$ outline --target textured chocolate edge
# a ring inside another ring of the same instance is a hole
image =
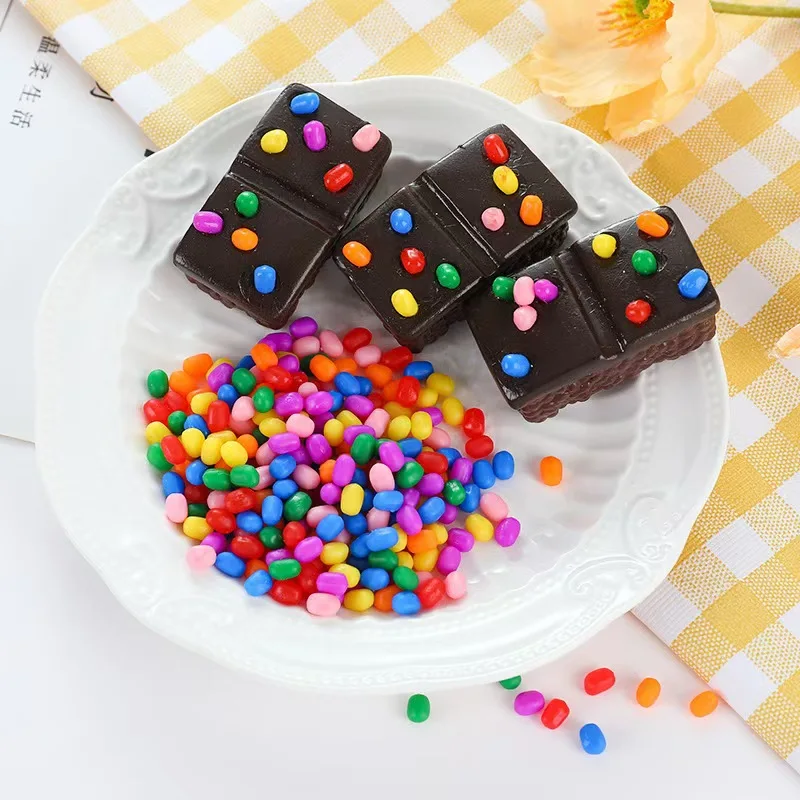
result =
[[[519,413],[529,422],[541,422],[556,415],[560,410],[569,404],[586,401],[597,392],[615,387],[636,377],[647,368],[661,361],[677,359],[697,348],[714,337],[716,330],[716,321],[713,315],[678,333],[680,334],[618,359],[614,365],[597,371],[569,385],[560,388],[538,398],[519,409]]]

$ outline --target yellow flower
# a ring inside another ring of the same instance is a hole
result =
[[[538,0],[547,15],[549,31],[533,48],[530,70],[544,93],[562,98],[570,107],[609,104],[605,127],[615,140],[637,135],[673,118],[691,99],[708,76],[718,57],[720,45],[715,16],[708,0]]]

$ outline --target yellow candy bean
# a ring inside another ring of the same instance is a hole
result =
[[[270,416],[270,412],[255,412],[252,419],[255,424],[258,425],[265,419],[271,418]]]
[[[390,548],[393,552],[400,553],[406,548],[407,542],[407,536],[406,532],[401,529],[396,525],[395,525],[398,535],[398,541],[395,545]]]
[[[221,448],[221,456],[223,461],[230,467],[241,466],[247,463],[248,459],[248,455],[244,446],[237,441],[233,441],[224,443]]]
[[[342,513],[349,516],[353,516],[359,513],[363,507],[364,497],[364,489],[359,484],[351,483],[343,488],[340,500],[340,508]]]
[[[406,416],[397,416],[390,421],[386,432],[387,437],[395,441],[399,441],[408,437],[412,428],[412,423],[410,418]]]
[[[330,572],[344,574],[347,580],[348,587],[352,589],[357,586],[360,580],[360,571],[351,565],[342,563],[331,566]]]
[[[208,438],[218,439],[222,443],[236,440],[236,435],[230,430],[220,431],[211,433]]]
[[[409,553],[404,551],[397,554],[398,560],[398,565],[406,567],[412,569],[414,565],[413,556]]]
[[[438,401],[438,393],[433,389],[429,387],[425,387],[420,390],[417,401],[417,405],[421,408],[433,407]]]
[[[508,167],[504,165],[496,167],[493,173],[493,180],[495,184],[504,194],[509,195],[513,194],[519,189],[519,182],[515,173]]]
[[[617,249],[617,241],[612,234],[602,233],[595,236],[592,241],[592,251],[599,257],[605,259],[611,258]]]
[[[455,388],[455,382],[451,376],[441,373],[434,372],[429,375],[426,382],[427,386],[436,391],[439,395],[446,396],[451,395]]]
[[[288,142],[288,137],[285,131],[281,129],[272,129],[264,134],[260,141],[261,149],[266,153],[271,154],[275,154],[283,152],[287,146]]]
[[[331,566],[345,562],[349,552],[349,548],[347,544],[335,541],[324,544],[321,552],[320,559],[324,565]]]
[[[336,415],[336,419],[342,423],[345,429],[346,428],[356,425],[363,425],[362,421],[353,413],[345,408]]]
[[[364,588],[354,589],[345,593],[343,601],[343,606],[347,609],[353,611],[362,612],[366,611],[374,605],[374,595],[371,590]]]
[[[391,295],[391,302],[395,310],[402,316],[407,318],[415,316],[418,312],[419,308],[418,304],[413,294],[408,289],[398,289]]]
[[[439,523],[433,523],[426,526],[435,532],[437,539],[437,543],[441,545],[446,543],[448,539],[448,533],[447,529],[443,524]]]
[[[454,397],[448,397],[441,403],[441,408],[444,420],[447,424],[456,427],[462,424],[464,416],[464,406],[458,398]]]
[[[466,530],[472,534],[476,541],[483,542],[488,542],[494,537],[494,527],[491,521],[479,513],[474,513],[467,516],[465,523]]]
[[[413,557],[413,563],[415,571],[432,571],[435,567],[438,560],[439,553],[438,549],[435,548],[430,550],[415,554]]]
[[[211,403],[217,399],[217,395],[213,392],[201,392],[193,397],[190,403],[191,413],[203,415],[206,414]]]
[[[433,424],[431,416],[426,411],[417,411],[411,415],[411,433],[414,438],[421,440],[427,439],[431,434],[433,430]]]
[[[284,421],[275,417],[271,417],[264,420],[259,424],[259,430],[264,436],[269,437],[276,434],[286,432],[286,425]]]
[[[395,401],[390,401],[385,404],[384,408],[392,419],[403,416],[408,417],[410,416],[410,410]]]
[[[188,457],[195,459],[200,457],[202,447],[205,441],[205,435],[198,429],[194,428],[190,428],[183,431],[180,438]]]
[[[207,523],[204,517],[200,517],[190,516],[185,519],[182,526],[183,533],[190,538],[199,541],[203,540],[212,530],[211,526]]]
[[[221,459],[221,449],[224,441],[212,434],[203,443],[200,455],[201,461],[208,466],[213,466]]]
[[[166,435],[171,435],[171,431],[163,422],[155,421],[148,424],[145,429],[145,437],[148,443],[148,444],[159,443]]]
[[[325,438],[332,447],[336,447],[342,444],[345,426],[339,419],[330,419],[325,424],[323,430],[323,434]]]

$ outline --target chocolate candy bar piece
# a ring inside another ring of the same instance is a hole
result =
[[[399,342],[417,351],[443,334],[451,323],[463,317],[465,301],[496,275],[511,271],[553,252],[565,239],[569,220],[577,211],[575,200],[517,135],[505,125],[495,125],[454,150],[399,191],[340,239],[333,258],[389,331]]]
[[[581,239],[564,251],[497,281],[468,305],[467,318],[473,334],[497,384],[509,404],[531,422],[543,421],[570,403],[586,400],[597,391],[619,385],[658,361],[680,357],[713,337],[719,299],[679,219],[671,209],[662,207],[620,222],[601,232]]]
[[[312,284],[321,265],[329,257],[335,240],[375,187],[391,151],[391,142],[384,134],[324,96],[300,84],[291,84],[278,96],[244,144],[230,168],[203,206],[175,251],[174,262],[190,280],[227,305],[239,308],[267,327],[280,328],[288,321],[304,291]]]

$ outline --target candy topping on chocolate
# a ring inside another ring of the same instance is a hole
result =
[[[325,173],[323,180],[327,190],[333,193],[341,191],[352,182],[354,176],[353,171],[349,164],[342,163],[333,167]]]
[[[492,163],[499,165],[505,164],[509,158],[509,151],[503,139],[497,134],[490,134],[483,139],[483,146],[485,154]]]
[[[327,135],[324,124],[317,120],[312,120],[305,124],[303,128],[303,135],[304,141],[309,150],[316,152],[322,151],[327,146]]]
[[[261,265],[255,269],[253,275],[255,288],[261,294],[271,294],[275,289],[277,281],[277,275],[276,271],[272,266],[266,265]]]
[[[626,306],[625,313],[626,318],[634,324],[641,325],[648,321],[652,313],[652,309],[651,304],[647,301],[642,299],[638,299],[631,302]]]
[[[519,180],[513,170],[506,166],[498,166],[493,172],[492,176],[495,184],[504,194],[509,195],[513,194],[519,189]]]
[[[274,129],[267,132],[261,137],[260,144],[262,150],[266,153],[271,154],[275,154],[283,152],[286,148],[288,143],[288,137],[285,131],[281,129]]]
[[[650,250],[640,249],[634,252],[631,257],[631,262],[634,269],[639,275],[648,276],[655,274],[658,268],[656,257]]]
[[[504,373],[510,377],[519,378],[523,378],[527,376],[531,369],[531,364],[527,357],[521,354],[515,353],[511,353],[503,356],[501,363],[501,368]]]
[[[395,208],[390,215],[390,226],[397,234],[406,235],[413,229],[413,219],[411,214],[404,208]]]
[[[492,293],[499,299],[506,301],[510,301],[514,299],[514,291],[515,279],[505,276],[497,276],[492,283]]]
[[[250,191],[242,191],[237,196],[235,202],[235,206],[238,213],[242,216],[248,218],[252,218],[258,211],[260,203],[257,195]]]
[[[320,100],[319,95],[315,92],[307,92],[296,95],[290,100],[290,109],[293,114],[298,115],[304,115],[316,112],[320,104]]]
[[[678,283],[678,290],[682,297],[689,299],[697,299],[709,283],[709,277],[706,271],[700,268],[693,268],[682,277]]]
[[[220,233],[224,227],[223,218],[215,212],[211,211],[200,211],[195,214],[193,218],[193,227],[198,231],[205,234],[214,235]]]
[[[406,317],[412,317],[416,315],[419,309],[418,304],[413,294],[408,289],[399,289],[392,293],[391,299],[392,305],[399,315]]]
[[[528,306],[532,304],[535,298],[534,287],[534,281],[528,276],[522,276],[515,281],[513,289],[513,299],[518,306]]]
[[[369,249],[361,243],[356,241],[350,241],[343,246],[342,251],[345,258],[353,265],[360,268],[367,266],[371,262],[372,255]]]
[[[254,231],[248,228],[237,228],[231,235],[231,243],[238,249],[244,251],[251,251],[258,245],[258,236]]]
[[[460,274],[455,266],[447,262],[443,262],[436,267],[436,277],[439,284],[445,288],[452,289],[457,289],[461,283],[461,278]]]
[[[361,152],[367,152],[371,151],[380,139],[380,131],[375,125],[367,123],[358,130],[352,137],[352,143],[355,148]]]
[[[636,222],[638,228],[641,232],[646,234],[655,238],[663,238],[669,231],[669,221],[655,211],[645,211],[638,215]]]
[[[614,236],[607,233],[600,233],[593,237],[591,245],[593,251],[599,258],[608,259],[612,257],[616,251],[617,247],[617,242]]]
[[[521,306],[514,310],[513,320],[516,327],[521,331],[527,331],[534,325],[537,319],[538,315],[537,311],[531,306]]]
[[[502,227],[505,221],[505,217],[502,209],[495,207],[489,207],[482,212],[481,219],[483,226],[491,231],[497,231]]]
[[[525,195],[521,202],[519,214],[522,222],[527,226],[536,226],[541,222],[543,213],[543,204],[541,198],[537,195]]]
[[[534,290],[536,298],[546,303],[549,303],[555,300],[559,294],[559,289],[551,280],[544,278],[534,281]]]
[[[401,263],[406,272],[413,275],[421,273],[424,269],[426,265],[426,259],[424,253],[417,248],[409,247],[403,249],[400,254]]]

